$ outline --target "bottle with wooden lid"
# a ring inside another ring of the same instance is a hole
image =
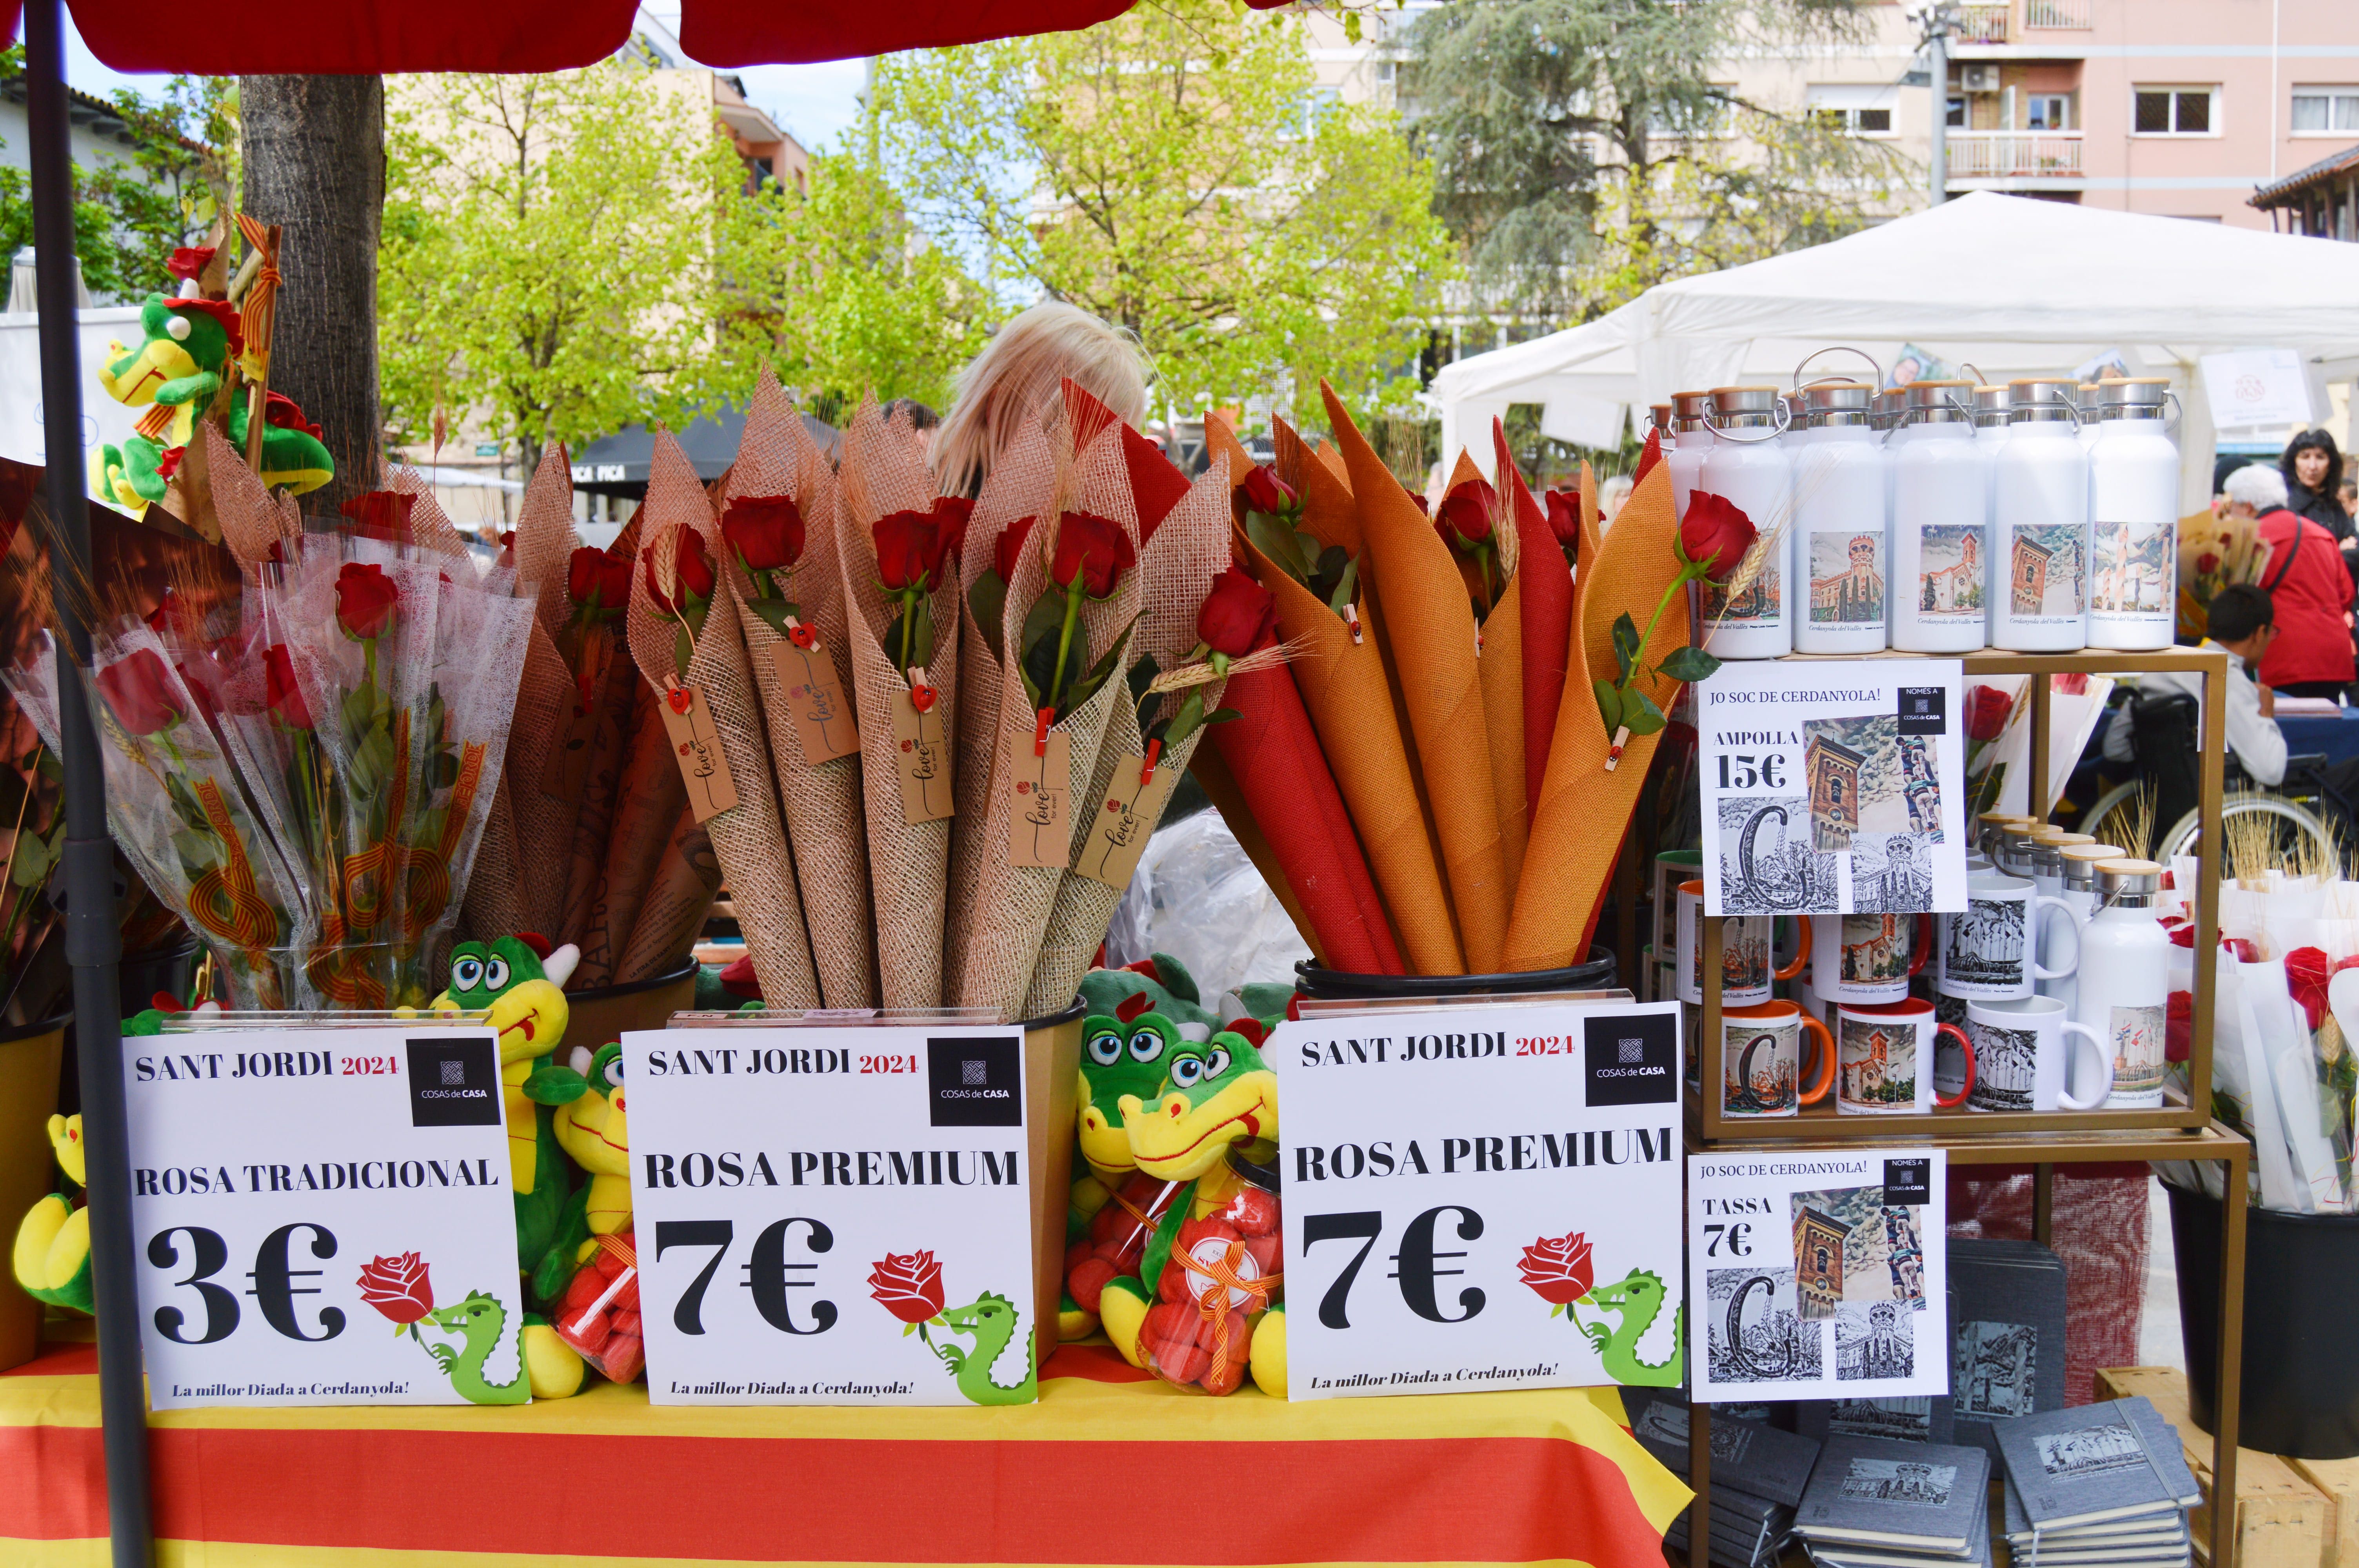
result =
[[[2072,1017],[2095,1032],[2114,1064],[2114,1084],[2105,1108],[2156,1108],[2162,1105],[2168,1022],[2169,937],[2158,923],[2154,906],[2163,870],[2156,861],[2116,858],[2093,864],[2094,908],[2083,931]]]

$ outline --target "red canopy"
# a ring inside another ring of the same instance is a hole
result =
[[[613,54],[627,41],[636,8],[635,0],[341,0],[299,7],[256,0],[224,0],[204,6],[201,22],[178,0],[68,0],[75,25],[94,55],[115,70],[133,72],[368,74],[413,71],[537,72],[584,66]],[[848,0],[683,0],[679,41],[692,59],[721,67],[833,59],[1090,27],[1127,11],[1134,0],[903,0],[859,5]],[[22,0],[0,0],[7,38],[17,33]]]

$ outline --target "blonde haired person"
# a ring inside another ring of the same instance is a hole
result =
[[[1034,306],[1008,320],[959,375],[951,410],[933,437],[930,455],[938,483],[946,493],[975,495],[993,464],[1024,426],[1059,394],[1061,379],[1071,377],[1127,423],[1136,427],[1146,416],[1148,369],[1136,336],[1068,303],[1050,302]]]

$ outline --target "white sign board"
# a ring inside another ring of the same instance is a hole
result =
[[[1706,912],[1711,914],[1956,912],[1966,908],[1964,847],[1972,827],[1964,819],[1962,666],[1957,660],[1880,659],[1730,662],[1695,687],[1702,804]]]
[[[999,1404],[1035,1399],[1033,1273],[1020,1028],[947,1023],[884,1027],[742,1025],[625,1033],[622,1042],[649,1394],[655,1404]]]
[[[2300,353],[2290,349],[2245,350],[2201,356],[2200,368],[2215,427],[2310,426],[2314,416],[2307,372]]]
[[[152,1406],[520,1403],[529,1398],[518,1348],[523,1306],[495,1039],[490,1029],[419,1020],[384,1026],[201,1029],[125,1041],[142,1337]]]
[[[1677,1003],[1634,1005],[1534,1004],[1333,1013],[1278,1024],[1263,1050],[1282,1080],[1288,1394],[1293,1400],[1632,1382],[1675,1386],[1680,1381],[1682,1297]]]
[[[1695,1398],[1702,1402],[1941,1395],[1950,1391],[1951,1351],[1945,1264],[1945,1156],[1936,1148],[1690,1154],[1687,1238],[1699,1315]]]

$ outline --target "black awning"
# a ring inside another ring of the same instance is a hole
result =
[[[654,431],[636,423],[601,438],[571,454],[571,475],[576,491],[635,500],[644,498],[654,447]],[[743,437],[745,416],[742,410],[727,406],[715,414],[697,419],[675,432],[699,479],[708,483],[721,476],[734,460]],[[837,454],[839,437],[834,427],[807,414],[802,420],[812,438],[832,460]]]

